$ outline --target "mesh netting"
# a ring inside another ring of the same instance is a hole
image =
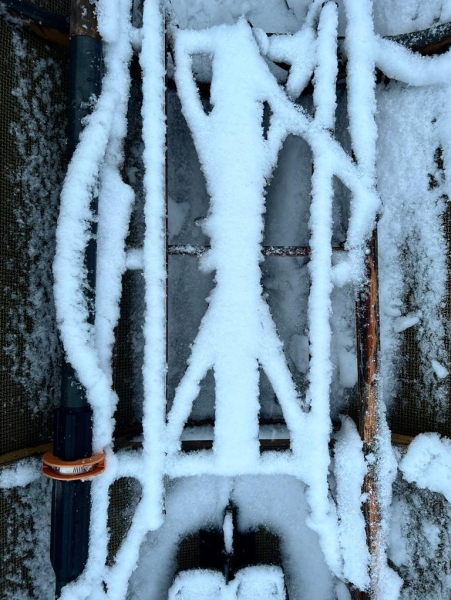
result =
[[[282,563],[280,551],[280,541],[278,537],[266,529],[262,527],[255,532],[255,539],[257,562],[263,564],[281,565]]]
[[[51,481],[44,478],[43,477],[23,488],[13,488],[9,490],[0,490],[0,542],[2,550],[2,558],[0,570],[0,598],[5,599],[15,598],[39,600],[53,597],[54,583],[54,576],[49,553],[51,502]]]
[[[23,245],[22,240],[17,240],[17,233],[15,225],[14,186],[7,174],[17,161],[15,154],[14,144],[10,131],[10,122],[18,118],[18,108],[13,101],[11,92],[15,85],[14,72],[11,66],[14,61],[11,39],[11,30],[4,23],[0,21],[0,60],[3,76],[0,88],[0,99],[3,117],[0,121],[0,133],[2,141],[0,145],[0,161],[5,167],[0,183],[0,218],[3,225],[2,231],[3,239],[1,246],[0,274],[5,301],[0,304],[0,332],[1,348],[5,347],[7,343],[6,337],[10,329],[11,314],[14,310],[15,298],[22,298],[26,293],[26,285],[20,275],[23,260],[17,249]],[[27,425],[28,414],[17,425],[17,411],[12,410],[6,413],[2,409],[2,431],[8,432],[0,441],[2,452],[25,445],[29,434]],[[2,353],[2,367],[0,373],[3,405],[6,399],[10,405],[12,399],[16,399],[15,404],[21,404],[20,399],[23,394],[23,388],[9,376],[13,358]],[[19,348],[19,353],[23,349],[20,337],[17,341]]]
[[[0,308],[0,345],[2,349],[0,375],[1,405],[1,425],[0,454],[50,441],[52,433],[52,408],[59,390],[55,386],[58,376],[59,349],[54,324],[41,334],[33,318],[31,307],[41,303],[41,309],[53,320],[53,304],[49,295],[52,246],[54,242],[58,189],[64,175],[64,140],[54,141],[55,134],[64,136],[64,111],[57,108],[66,104],[67,68],[68,53],[66,49],[45,43],[32,35],[15,32],[0,19],[0,67],[2,74],[0,93],[2,116],[0,123],[0,160],[3,170],[0,180],[0,219],[2,226],[2,243],[0,247],[0,282],[2,293]],[[48,548],[50,531],[50,482],[41,480],[26,487],[0,492],[0,544],[3,552],[0,579],[0,598],[20,597],[39,598],[48,597],[53,586],[53,574],[50,564]],[[38,192],[30,194],[32,187],[39,177],[37,163],[39,153],[45,164],[45,154],[36,151],[45,146],[52,155],[52,184],[55,189],[48,194],[45,184]],[[61,78],[53,77],[51,94],[52,110],[47,111],[37,97],[37,90],[46,86],[49,77],[58,72]],[[68,9],[68,2],[46,2],[47,7],[64,12],[64,6]],[[31,111],[24,119],[24,111],[34,97],[36,112]],[[45,66],[41,75],[36,70],[41,58]],[[43,114],[49,118],[40,122],[38,116]],[[36,123],[36,136],[29,135]],[[23,133],[25,140],[20,146],[20,137]],[[48,237],[47,241],[40,239],[41,235]]]
[[[67,17],[70,11],[70,6],[71,0],[34,0],[34,4],[44,9]]]
[[[142,391],[142,375],[141,371],[142,357],[134,343],[135,338],[139,333],[140,318],[137,310],[136,303],[144,300],[136,283],[141,274],[128,271],[123,277],[123,284],[120,308],[120,318],[116,332],[116,342],[113,359],[114,371],[114,387],[119,399],[115,415],[116,423],[116,435],[120,435],[131,429],[138,430],[141,413],[139,398]]]
[[[178,570],[180,571],[197,568],[200,561],[200,536],[198,532],[183,539],[178,548],[177,561]]]
[[[51,73],[59,72],[62,78],[53,82],[51,100],[54,107],[65,106],[67,81],[66,77],[68,53],[64,48],[46,44],[35,37],[25,33],[13,40],[13,30],[0,21],[0,58],[3,76],[0,91],[2,109],[0,159],[4,169],[0,184],[0,210],[3,239],[1,246],[0,278],[4,300],[0,308],[1,344],[3,350],[0,373],[2,396],[2,437],[0,443],[0,453],[31,446],[51,440],[51,410],[58,392],[55,379],[59,353],[53,314],[53,303],[51,297],[51,272],[58,193],[65,172],[63,144],[54,145],[54,131],[64,131],[65,110],[49,112],[49,122],[37,122],[37,135],[19,147],[17,141],[22,135],[27,136],[32,126],[33,113],[24,121],[24,109],[31,101],[37,79],[36,64],[38,59],[49,60]],[[52,167],[55,176],[53,189],[47,195],[45,186],[37,192],[31,192],[38,178],[38,158],[35,154],[45,143],[52,156],[52,163],[42,166],[44,179],[46,168]],[[53,324],[50,331],[40,332],[38,323],[34,322],[32,309],[38,302]],[[48,235],[47,243],[39,238],[44,230]],[[16,54],[25,49],[25,57],[18,58]],[[41,106],[37,110],[45,115],[47,110]],[[19,74],[15,65],[20,60]]]
[[[108,564],[112,563],[119,547],[131,524],[133,515],[141,495],[141,487],[138,481],[132,478],[120,478],[114,482],[110,489],[109,496],[109,502],[108,525],[110,533],[110,537],[108,547]]]
[[[279,538],[267,529],[262,527],[244,537],[251,539],[253,559],[258,564],[267,564],[278,565],[282,564],[280,552],[280,543]],[[208,535],[208,531],[201,534],[197,532],[186,537],[181,541],[178,547],[177,558],[177,570],[181,571],[198,568],[201,561],[201,548],[202,540]],[[218,538],[219,554],[218,560],[221,568],[223,558],[221,549],[222,543],[220,533]]]
[[[451,575],[451,568],[449,560],[451,545],[451,538],[449,525],[451,518],[450,506],[443,495],[429,491],[408,483],[399,475],[393,487],[393,511],[399,527],[392,534],[394,540],[400,543],[398,547],[401,551],[390,553],[389,562],[405,581],[399,600],[428,600],[433,598],[442,599],[449,598],[449,587],[448,582]]]
[[[448,401],[443,410],[433,400],[434,389],[429,386],[429,390],[423,382],[419,344],[416,335],[415,328],[410,328],[405,331],[401,352],[403,358],[400,379],[399,395],[390,413],[389,422],[392,431],[405,435],[413,436],[430,431],[434,431],[451,438],[451,406]],[[451,266],[450,251],[448,245],[448,294],[446,303],[443,309],[444,323],[449,325],[451,321]],[[445,236],[449,244],[451,240],[451,210],[448,202],[444,218],[444,226]],[[451,360],[450,333],[449,329],[445,333],[445,342],[449,360]],[[447,397],[449,400],[450,394],[449,382],[447,386]],[[448,382],[449,378],[444,381]]]

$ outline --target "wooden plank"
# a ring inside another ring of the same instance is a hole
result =
[[[89,1],[91,0],[72,0],[71,3],[70,26],[70,36],[78,35],[87,36],[100,40],[100,36],[97,29],[97,19],[95,13],[95,5]]]
[[[414,438],[413,436],[409,436],[401,434],[393,433],[391,435],[392,444],[405,447],[409,445]]]
[[[359,430],[363,443],[364,456],[374,452],[378,431],[378,404],[377,381],[379,341],[378,285],[377,274],[377,233],[375,229],[368,243],[367,255],[365,260],[366,276],[366,283],[358,295],[356,303],[357,348],[358,370],[359,404]],[[374,568],[377,555],[380,526],[380,508],[378,498],[378,489],[374,464],[369,464],[365,475],[362,492],[368,497],[363,506],[366,526],[367,542],[371,558],[371,564]],[[358,596],[353,597],[364,600],[373,596],[363,592]]]
[[[46,443],[33,447],[20,449],[6,453],[0,456],[0,469],[12,466],[21,460],[27,458],[38,455],[41,455],[53,448],[53,443]]]

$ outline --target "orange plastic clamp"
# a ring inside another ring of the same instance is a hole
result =
[[[50,478],[64,481],[83,480],[90,479],[102,473],[105,469],[105,454],[102,452],[89,457],[73,461],[64,461],[54,456],[52,452],[48,451],[43,455],[42,474]]]

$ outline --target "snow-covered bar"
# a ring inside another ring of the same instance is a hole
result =
[[[317,534],[327,567],[334,577],[366,590],[371,585],[383,597],[388,586],[397,593],[402,582],[386,563],[387,523],[384,516],[390,502],[393,477],[393,457],[382,398],[378,396],[378,455],[370,459],[381,485],[381,527],[376,556],[370,557],[366,541],[361,489],[369,465],[356,425],[346,417],[336,438],[333,470],[337,490],[333,499],[330,486],[332,424],[330,417],[331,385],[334,366],[331,356],[333,292],[348,285],[360,290],[365,282],[365,256],[380,208],[376,184],[375,68],[412,86],[448,82],[451,64],[448,54],[434,59],[419,57],[374,33],[370,0],[345,0],[349,127],[353,158],[335,138],[338,13],[333,2],[312,1],[303,28],[296,34],[270,36],[252,29],[245,19],[203,30],[177,30],[173,31],[176,87],[207,183],[211,206],[201,228],[210,239],[210,246],[167,246],[166,201],[165,31],[163,13],[158,0],[145,0],[142,31],[131,28],[128,0],[98,1],[99,27],[107,46],[104,86],[70,168],[63,192],[55,276],[55,296],[64,346],[94,409],[95,448],[107,450],[107,470],[93,485],[92,546],[83,578],[65,590],[61,598],[87,598],[94,588],[98,598],[125,599],[129,579],[138,561],[140,545],[147,534],[165,526],[166,481],[193,477],[218,476],[229,482],[250,476],[290,476],[305,485],[306,523]],[[117,399],[111,387],[114,328],[119,318],[120,280],[125,269],[142,270],[145,282],[143,436],[142,452],[114,452],[112,448],[113,416]],[[273,173],[283,143],[289,134],[301,137],[312,151],[313,163],[309,248],[263,246],[266,183]],[[309,362],[306,395],[298,394],[261,282],[261,256],[309,256],[310,291],[308,305]],[[170,411],[166,405],[167,258],[169,254],[198,256],[201,270],[214,273],[215,284]],[[125,67],[131,59],[132,47],[139,48],[142,69],[145,215],[144,247],[124,250],[133,195],[120,176],[129,82]],[[108,488],[119,476],[138,479],[143,493],[114,565],[106,569]],[[182,442],[188,436],[185,427],[204,376],[212,369],[215,381],[215,417],[211,450],[183,453]],[[82,257],[88,239],[89,199],[98,184],[100,201],[98,298],[95,329],[89,326],[86,303],[81,299],[85,278]],[[261,452],[259,420],[259,370],[264,371],[280,403],[287,429],[289,449]],[[338,178],[351,193],[351,210],[344,248],[333,248],[333,179]],[[211,112],[205,113],[193,72],[193,56],[207,56],[212,61]],[[294,102],[314,77],[313,115]],[[285,88],[279,84],[265,58],[291,66]],[[265,102],[271,109],[269,128],[264,136],[262,118]],[[112,197],[115,204],[114,219],[106,207]]]

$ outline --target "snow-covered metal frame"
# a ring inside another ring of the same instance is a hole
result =
[[[333,136],[336,95],[337,6],[332,2],[313,1],[303,28],[295,35],[268,36],[253,29],[244,21],[203,31],[175,31],[176,86],[208,184],[212,204],[204,229],[211,237],[211,248],[202,259],[203,268],[216,271],[216,284],[171,410],[166,415],[166,299],[165,64],[164,17],[158,0],[144,1],[143,27],[139,31],[130,24],[131,0],[98,0],[98,23],[105,46],[106,73],[101,93],[70,164],[62,194],[55,268],[55,300],[63,345],[94,410],[94,449],[107,451],[107,471],[92,484],[91,548],[84,576],[64,589],[62,598],[126,598],[128,580],[138,560],[140,545],[148,531],[158,529],[164,521],[165,478],[205,474],[236,476],[254,474],[290,474],[307,485],[308,524],[318,534],[325,559],[333,575],[362,589],[371,588],[373,597],[384,598],[384,589],[400,587],[400,578],[386,566],[384,512],[389,504],[393,462],[382,397],[378,396],[377,455],[372,467],[379,485],[380,531],[371,566],[361,508],[361,487],[367,466],[355,425],[345,420],[335,449],[337,500],[331,498],[328,482],[331,429],[329,399],[331,378],[330,341],[331,292],[334,286],[365,283],[365,254],[380,205],[376,187],[375,69],[413,86],[450,81],[451,65],[448,54],[432,59],[417,56],[394,42],[374,34],[370,0],[345,0],[348,107],[353,158],[347,154]],[[306,398],[298,398],[269,309],[261,294],[260,269],[265,180],[270,176],[283,141],[289,133],[303,137],[313,152],[310,258],[311,286],[308,313],[310,347],[309,386]],[[132,264],[142,267],[146,291],[143,420],[143,448],[141,453],[113,452],[113,416],[117,400],[112,388],[112,355],[123,271]],[[129,81],[128,65],[134,49],[139,52],[143,81],[143,126],[145,178],[145,238],[143,251],[126,260],[125,241],[133,200],[132,190],[121,179]],[[203,375],[212,367],[216,382],[216,415],[213,450],[189,455],[181,453],[180,438]],[[129,531],[111,567],[106,567],[108,490],[115,479],[125,476],[137,478],[143,491]],[[258,367],[263,367],[279,399],[291,437],[290,451],[260,454],[258,440]],[[99,193],[98,268],[95,327],[90,326],[83,292],[86,280],[83,257],[90,233],[90,200],[93,193]],[[332,179],[337,176],[353,194],[344,258],[332,264]],[[198,53],[213,58],[212,113],[204,113],[192,73],[191,58]],[[313,76],[315,113],[313,118],[294,102]],[[263,57],[291,65],[287,83],[280,87]],[[265,101],[273,111],[266,139],[263,135],[261,117]],[[354,464],[354,477],[346,478],[348,463]],[[346,531],[354,523],[352,544]]]

